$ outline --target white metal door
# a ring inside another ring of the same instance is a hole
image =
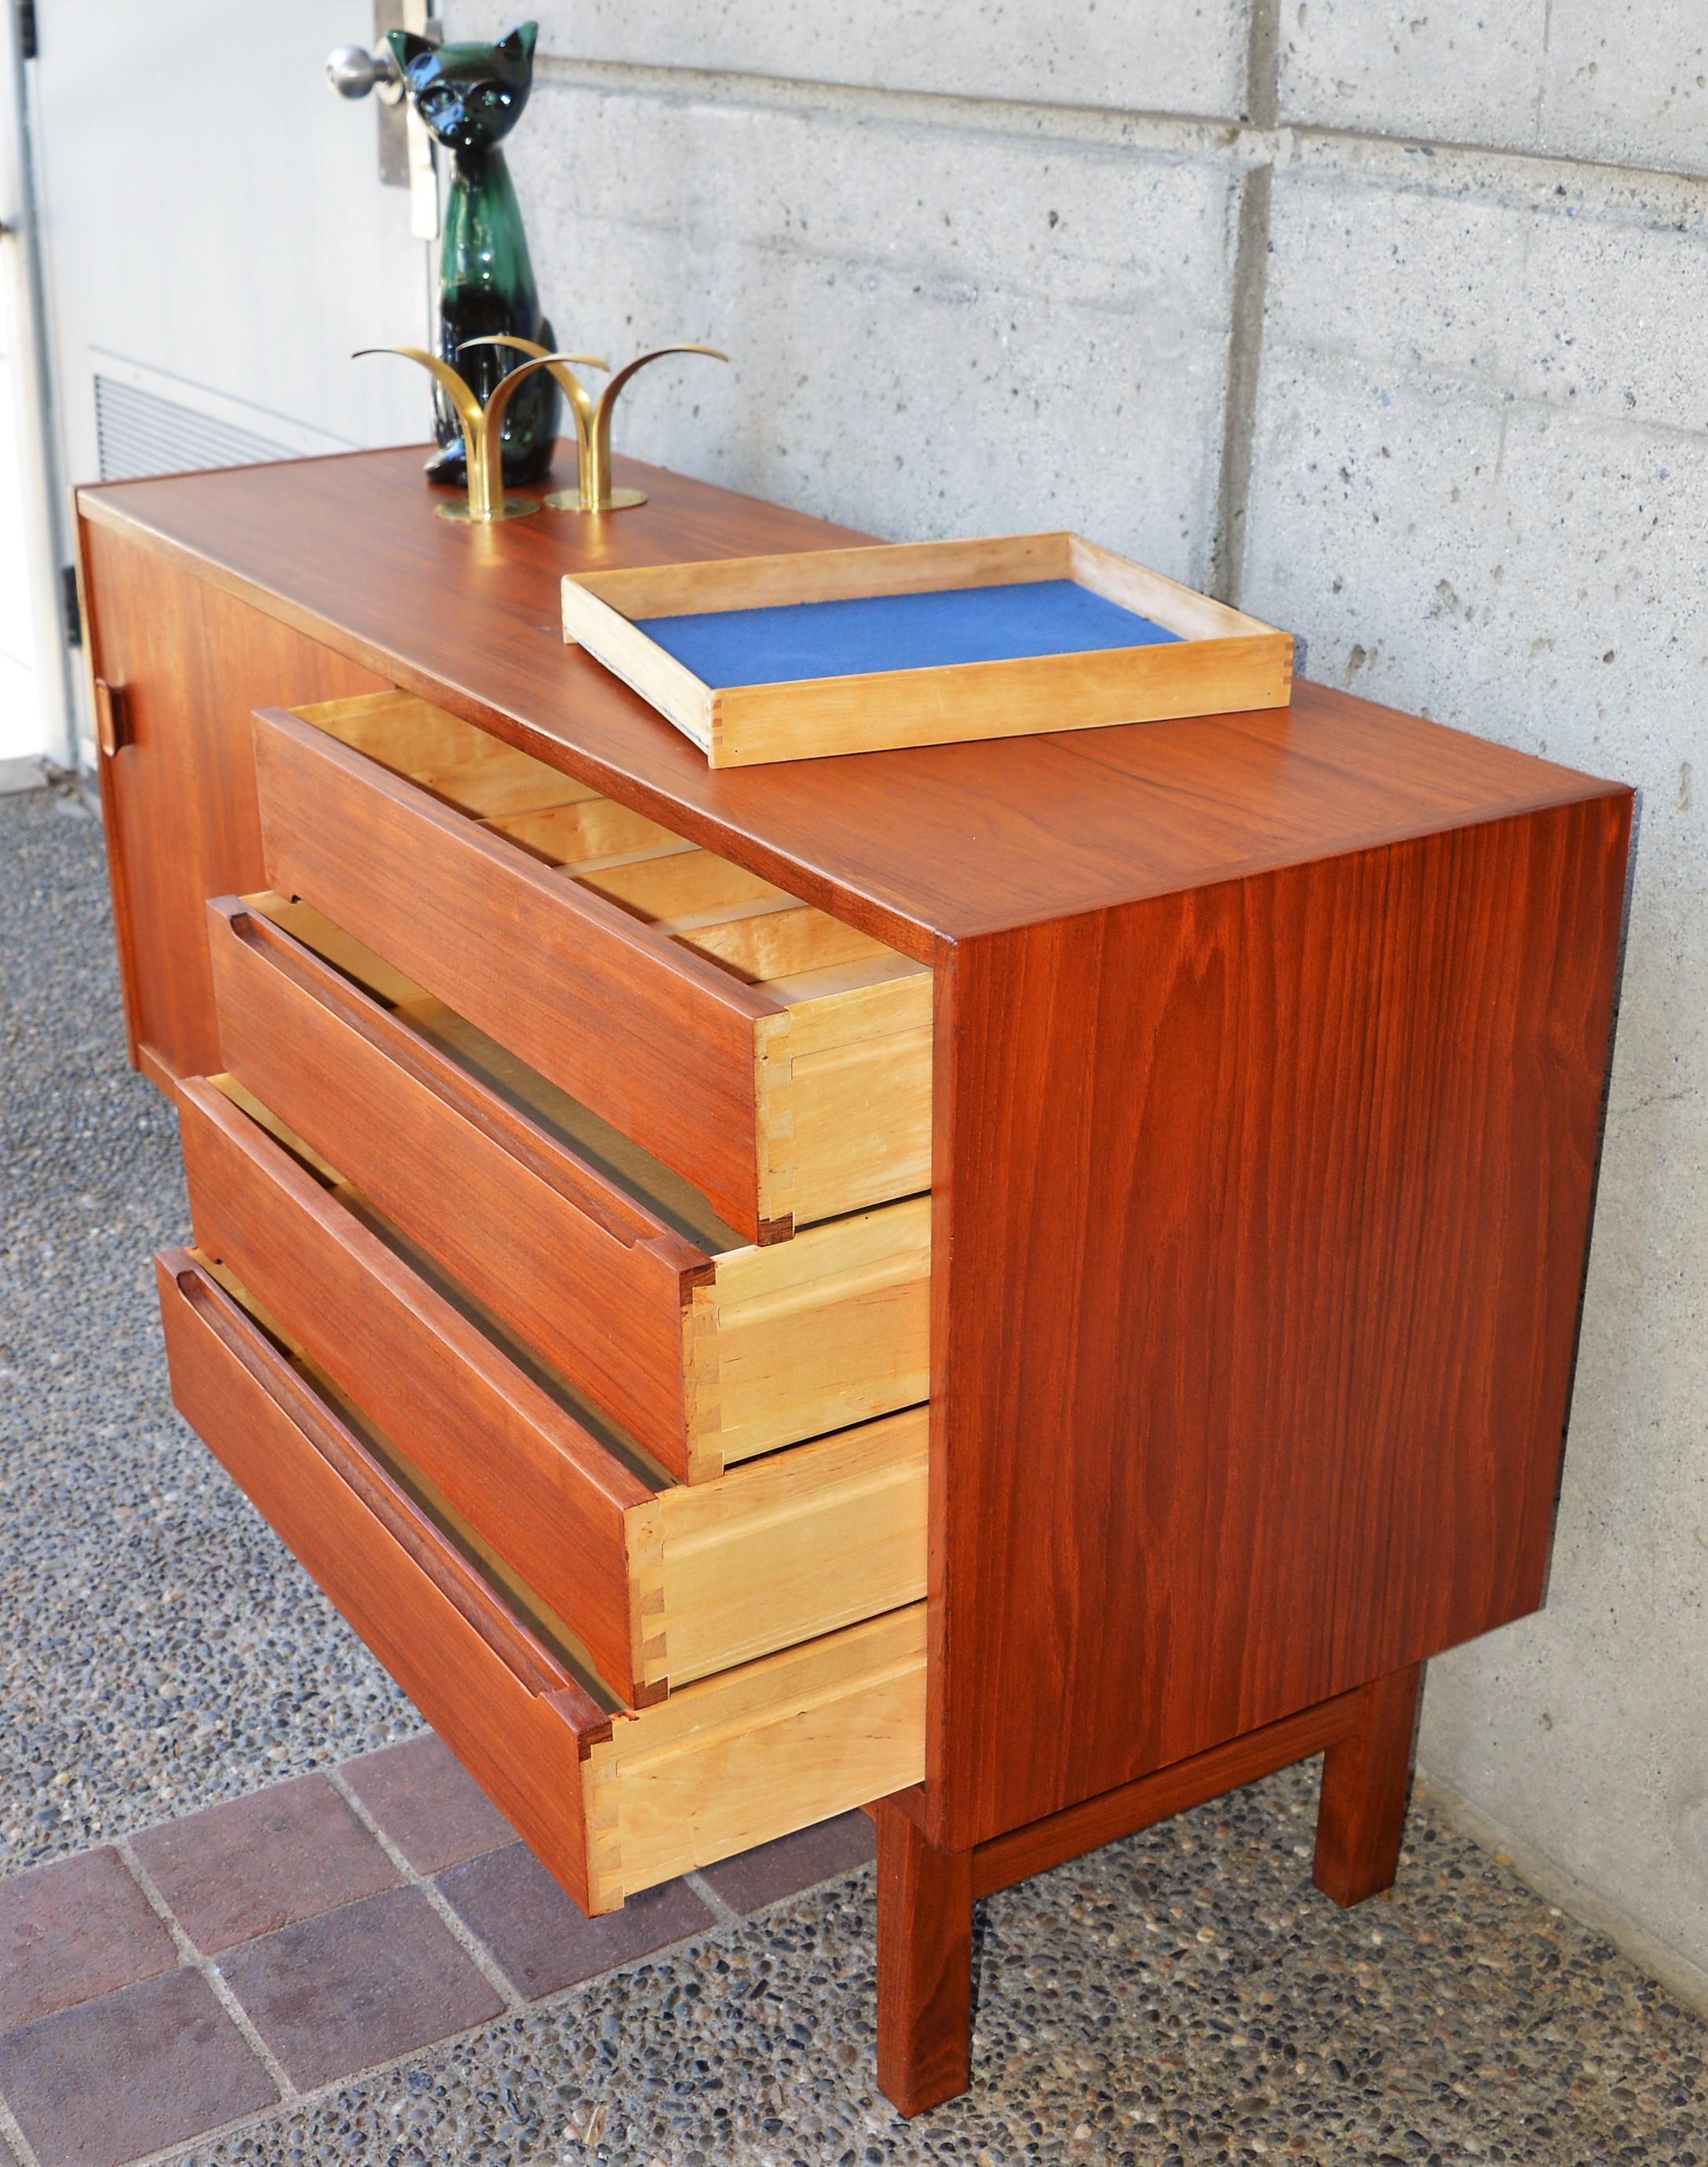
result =
[[[19,351],[19,333],[23,326],[23,251],[13,232],[0,236],[0,791],[23,787],[34,779],[34,765],[44,754],[60,750],[51,733],[54,717],[43,713],[43,690],[37,670],[36,582],[42,575],[37,553],[46,544],[41,505],[33,499],[29,465],[34,423],[28,371]]]
[[[66,484],[427,438],[427,400],[409,371],[350,357],[361,346],[430,341],[430,248],[412,234],[408,188],[381,184],[375,101],[352,106],[330,95],[324,69],[331,46],[374,40],[373,0],[34,0],[36,53],[26,67],[34,123],[40,225],[63,473]]]

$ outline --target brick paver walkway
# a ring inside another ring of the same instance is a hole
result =
[[[642,1894],[610,1916],[587,1921],[431,1733],[193,1814],[0,1882],[0,2127],[29,2167],[121,2167],[287,2105],[562,1993],[713,1926],[849,1872],[872,1856],[871,1825],[856,1813]]]

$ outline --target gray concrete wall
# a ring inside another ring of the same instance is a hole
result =
[[[733,366],[684,361],[636,387],[618,447],[900,538],[1068,523],[1306,635],[1312,675],[1642,786],[1641,847],[1585,1322],[1549,1609],[1432,1666],[1421,1751],[1429,1767],[1687,1957],[1708,1966],[1708,769],[1697,739],[1708,682],[1708,28],[1698,10],[1619,0],[1435,0],[1428,11],[1341,0],[947,0],[935,7],[748,0],[688,8],[645,0],[545,0],[537,102],[514,148],[543,289],[561,336],[615,358],[672,336],[726,345]],[[453,34],[505,27],[486,0],[452,0]]]

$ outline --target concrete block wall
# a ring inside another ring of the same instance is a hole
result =
[[[543,292],[561,337],[614,358],[674,336],[724,345],[732,363],[663,363],[619,419],[618,447],[899,538],[1067,523],[1304,634],[1313,676],[1641,786],[1641,839],[1599,1207],[1549,1608],[1432,1666],[1420,1748],[1424,1764],[1685,1958],[1708,1966],[1708,754],[1700,742],[1708,670],[1708,19],[1670,0],[1436,0],[1427,11],[1376,0],[947,0],[937,8],[844,0],[543,0],[536,101],[513,147]],[[452,34],[491,34],[509,19],[485,0],[451,0]]]

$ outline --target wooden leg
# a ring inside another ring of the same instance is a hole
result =
[[[970,2076],[973,1853],[939,1853],[927,1844],[916,1822],[891,1799],[873,1809],[877,1833],[878,2081],[880,2089],[903,2115],[911,2117],[965,2091]]]
[[[1423,1668],[1420,1663],[1391,1673],[1364,1688],[1356,1722],[1351,1732],[1325,1751],[1317,1828],[1314,1877],[1318,1887],[1341,1906],[1351,1906],[1391,1886],[1395,1879],[1409,1788],[1414,1738]]]

